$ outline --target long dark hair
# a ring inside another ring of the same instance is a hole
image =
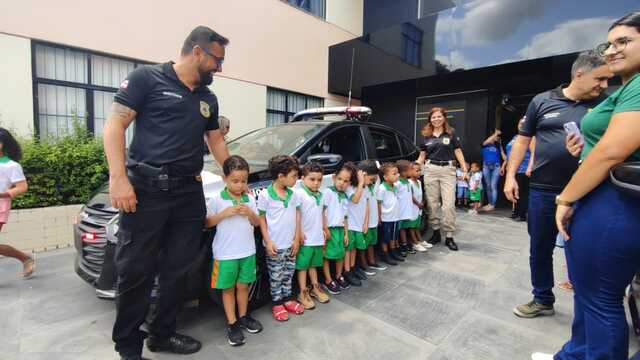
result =
[[[610,26],[609,31],[610,31],[614,28],[620,26],[625,26],[634,27],[639,33],[640,31],[640,11],[636,11],[628,14],[617,20]]]
[[[0,127],[0,142],[2,145],[2,152],[12,160],[17,162],[21,160],[22,156],[22,150],[20,145],[17,141],[9,131],[5,129]]]

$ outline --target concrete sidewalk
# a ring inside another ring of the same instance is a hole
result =
[[[560,289],[555,290],[558,300],[555,317],[520,319],[511,314],[513,307],[530,299],[528,259],[528,239],[525,225],[497,215],[474,216],[459,212],[458,217],[459,232],[455,238],[461,249],[457,254],[439,245],[427,253],[410,256],[406,263],[376,275],[363,286],[333,297],[331,302],[281,324],[271,318],[268,306],[253,313],[266,327],[262,334],[247,334],[247,344],[237,348],[228,347],[224,329],[224,317],[221,309],[212,305],[186,310],[180,320],[180,330],[203,341],[203,351],[191,356],[174,356],[166,354],[145,354],[152,359],[275,359],[315,359],[382,360],[399,359],[458,360],[527,360],[533,351],[554,352],[568,339],[572,315],[571,293]],[[26,281],[16,279],[20,270],[17,262],[0,259],[0,359],[53,359],[57,360],[94,359],[117,359],[110,338],[114,315],[114,303],[97,299],[92,289],[78,278],[73,271],[74,250],[68,249],[40,254],[36,278]],[[556,252],[556,282],[565,280],[562,252]],[[638,340],[630,339],[632,354],[638,350]]]

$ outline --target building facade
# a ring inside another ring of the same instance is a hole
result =
[[[178,3],[167,3],[148,0],[134,1],[115,0],[105,4],[75,0],[48,2],[26,0],[19,2],[0,2],[0,52],[3,58],[0,87],[0,125],[11,129],[21,136],[58,137],[72,130],[74,121],[82,122],[95,136],[100,136],[115,92],[127,73],[139,65],[176,60],[185,37],[196,25],[207,25],[230,39],[222,72],[215,77],[211,88],[219,98],[220,114],[232,119],[230,139],[251,130],[286,121],[294,113],[308,107],[346,105],[346,97],[328,92],[328,52],[330,46],[362,36],[364,0],[259,0],[246,2],[223,0],[185,0]]]

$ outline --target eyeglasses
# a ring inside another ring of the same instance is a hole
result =
[[[212,57],[216,63],[218,67],[220,67],[222,66],[224,62],[224,58],[217,57],[217,56],[213,54],[208,50],[203,47],[201,47],[201,50],[206,54]]]
[[[616,39],[612,42],[607,42],[600,44],[596,46],[595,50],[599,55],[604,56],[607,51],[612,45],[615,51],[620,52],[624,50],[629,42],[635,41],[635,38],[623,37],[619,37],[621,38]]]

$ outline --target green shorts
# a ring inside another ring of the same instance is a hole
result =
[[[375,227],[373,228],[369,228],[367,234],[365,234],[365,238],[367,242],[367,246],[372,246],[377,244],[378,242],[378,229],[379,228]]]
[[[472,202],[476,202],[481,201],[482,193],[482,189],[478,189],[476,190],[471,190],[470,193],[470,199]]]
[[[312,267],[322,267],[323,263],[323,251],[322,246],[306,246],[302,245],[299,250],[296,259],[296,270],[307,270]]]
[[[331,236],[326,242],[326,246],[324,258],[332,260],[340,260],[344,259],[345,255],[344,238],[344,227],[332,227],[328,230],[330,230]]]
[[[413,220],[402,220],[400,223],[400,228],[403,229],[419,229],[421,226],[421,216],[420,216]]]
[[[218,289],[226,289],[233,288],[238,283],[242,283],[246,284],[253,283],[256,279],[256,259],[255,254],[244,258],[227,260],[213,260],[211,283],[211,288]]]
[[[349,238],[349,244],[347,248],[348,251],[350,251],[354,249],[354,248],[358,250],[366,250],[367,246],[367,241],[363,232],[361,232],[349,230],[348,234]]]

